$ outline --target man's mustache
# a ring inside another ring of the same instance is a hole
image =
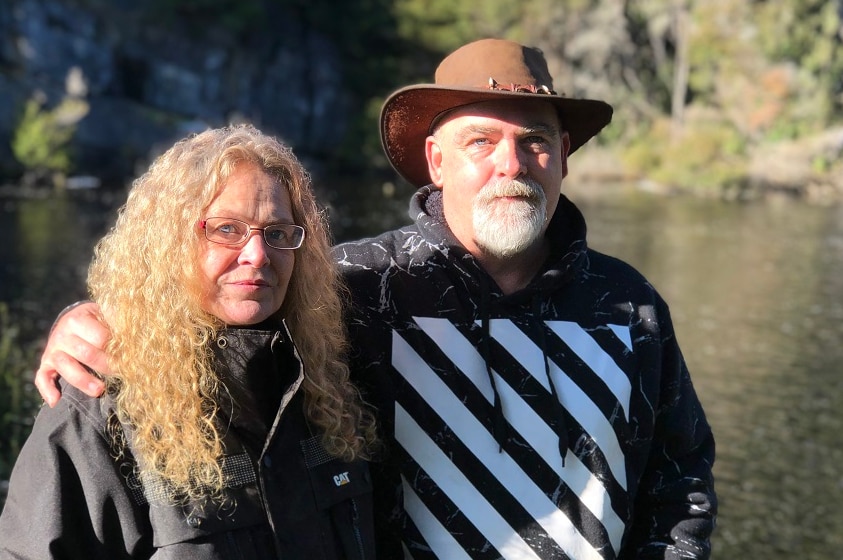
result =
[[[539,201],[544,199],[544,192],[539,184],[531,179],[500,179],[484,186],[478,194],[478,198],[485,202],[502,197],[522,197],[527,198],[533,201]]]

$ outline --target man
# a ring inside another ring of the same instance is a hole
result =
[[[351,368],[368,401],[378,409],[388,454],[376,468],[381,557],[586,559],[708,558],[716,508],[712,474],[715,443],[676,341],[667,306],[649,283],[628,265],[587,248],[583,215],[559,192],[570,155],[611,121],[612,108],[601,101],[568,98],[555,91],[542,53],[513,42],[489,39],[470,43],[443,59],[433,84],[405,87],[387,99],[381,114],[381,138],[392,165],[418,189],[410,205],[414,225],[335,248],[335,255],[352,293],[348,322],[352,343]],[[107,372],[106,358],[98,349],[107,338],[88,307],[69,312],[52,337],[35,381],[49,403],[58,397],[52,382],[58,370],[74,384],[95,383],[74,359]]]

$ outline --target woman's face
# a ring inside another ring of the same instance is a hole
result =
[[[229,325],[252,325],[265,320],[278,311],[282,305],[295,263],[295,250],[271,248],[265,242],[262,231],[251,230],[246,240],[237,245],[224,245],[209,241],[201,230],[200,267],[203,273],[203,309]],[[295,224],[289,195],[286,188],[253,164],[244,162],[238,165],[221,190],[205,211],[203,219],[218,217],[240,220],[253,228],[263,228],[272,224]]]

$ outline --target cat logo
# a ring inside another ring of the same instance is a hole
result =
[[[348,472],[347,471],[334,476],[333,480],[336,486],[339,487],[343,485],[348,484],[350,481]]]

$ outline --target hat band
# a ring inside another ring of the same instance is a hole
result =
[[[497,81],[490,77],[489,79],[488,88],[492,90],[509,91],[519,93],[529,93],[538,94],[557,95],[557,93],[545,85],[521,84],[510,84],[509,87],[499,84]]]
[[[488,89],[498,91],[506,91],[516,93],[528,93],[546,95],[552,95],[557,96],[556,92],[545,85],[521,84],[512,83],[507,86],[499,83],[490,76],[488,84]],[[450,113],[460,107],[456,107],[444,111],[438,114],[431,120],[431,124],[428,128],[428,135],[432,134],[435,129],[442,120]]]

